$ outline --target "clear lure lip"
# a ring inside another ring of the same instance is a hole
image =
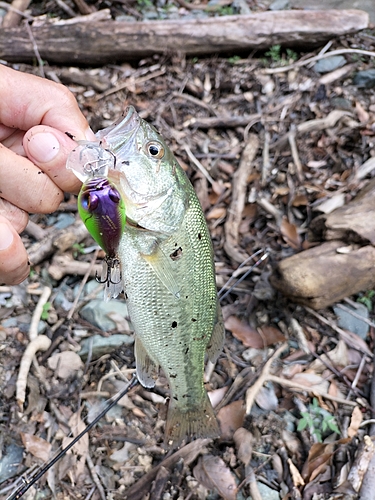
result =
[[[126,159],[128,144],[132,144],[131,138],[138,131],[140,124],[140,119],[133,106],[128,106],[124,113],[124,118],[119,123],[100,131],[96,134],[101,143],[102,147],[111,151],[119,158],[120,157]]]

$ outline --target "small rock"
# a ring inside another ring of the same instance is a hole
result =
[[[78,370],[83,367],[82,361],[79,355],[72,351],[63,351],[65,352],[58,353],[54,355],[48,359],[48,367],[55,371],[55,375],[61,379],[66,379],[70,377],[75,375]]]
[[[273,489],[269,487],[263,483],[257,482],[258,489],[262,500],[280,500],[280,496],[278,491]]]
[[[59,229],[61,230],[66,228],[73,224],[75,221],[75,216],[69,213],[61,213],[57,215],[56,222],[54,225],[55,229]]]
[[[288,9],[289,7],[289,0],[276,0],[270,4],[269,9],[270,10],[275,11]]]
[[[124,317],[128,316],[127,305],[122,301],[112,300],[108,302],[98,299],[94,299],[81,309],[80,314],[81,317],[95,326],[104,331],[114,330],[116,327],[116,323],[107,316],[112,313],[118,313]]]
[[[315,64],[313,68],[315,72],[320,73],[327,73],[335,70],[345,65],[346,64],[346,60],[343,56],[339,55],[337,56],[333,56],[322,59],[318,61]]]
[[[133,336],[122,334],[114,334],[108,337],[104,337],[100,335],[95,335],[90,338],[86,338],[82,340],[81,345],[81,349],[78,353],[81,358],[85,360],[91,350],[92,359],[97,359],[101,356],[105,354],[109,353],[117,349],[124,344],[132,344],[134,340]]]
[[[369,315],[369,311],[365,305],[360,303],[356,303],[355,308],[349,304],[345,304],[346,309],[342,309],[340,306],[336,306],[333,308],[336,315],[338,319],[338,326],[343,329],[348,330],[354,333],[364,340],[365,340],[368,334],[369,330],[369,325],[365,322],[357,318],[350,313],[350,309],[351,310],[358,315],[368,319]]]
[[[359,88],[365,88],[369,89],[375,87],[375,69],[370,69],[368,70],[360,71],[354,76],[353,81],[354,85],[355,85]]]
[[[5,447],[5,452],[3,451],[2,457],[0,461],[0,484],[12,477],[17,473],[19,466],[23,459],[24,448],[12,443]]]

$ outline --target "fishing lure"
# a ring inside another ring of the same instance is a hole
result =
[[[83,182],[78,198],[78,212],[86,227],[93,238],[106,253],[106,257],[103,263],[103,270],[100,278],[96,277],[97,281],[105,284],[104,301],[117,297],[123,288],[120,261],[117,256],[117,250],[126,222],[126,211],[124,202],[116,183],[119,179],[119,173],[115,171],[116,159],[112,153],[102,148],[100,144],[83,142],[71,153],[67,162],[67,168],[72,170],[77,177]]]

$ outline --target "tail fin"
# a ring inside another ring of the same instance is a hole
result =
[[[167,417],[165,432],[165,444],[174,447],[178,446],[185,440],[189,441],[196,438],[217,438],[220,434],[218,423],[209,399],[205,392],[204,400],[192,408],[187,410],[178,406],[173,399],[170,400]]]

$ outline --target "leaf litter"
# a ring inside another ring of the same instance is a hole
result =
[[[215,395],[222,436],[219,440],[197,440],[174,452],[162,447],[167,391],[162,373],[152,394],[139,387],[129,393],[124,404],[117,406],[34,487],[46,498],[128,498],[133,500],[147,498],[261,498],[275,493],[280,498],[358,498],[374,453],[373,426],[375,396],[371,384],[373,373],[373,296],[364,289],[346,294],[370,305],[368,334],[362,339],[339,323],[331,306],[337,303],[331,283],[352,271],[343,267],[337,275],[324,266],[322,287],[329,290],[326,307],[317,313],[308,296],[304,306],[272,287],[272,275],[277,263],[325,243],[321,212],[329,223],[367,188],[373,176],[375,102],[372,90],[356,88],[351,75],[370,66],[370,59],[344,55],[351,72],[320,76],[311,68],[301,66],[278,72],[271,71],[283,61],[264,60],[266,56],[254,53],[247,58],[186,59],[180,56],[156,56],[134,64],[81,70],[45,67],[47,76],[67,83],[95,131],[116,120],[128,102],[160,130],[192,180],[206,214],[214,244],[218,288],[235,286],[223,300],[227,337],[224,351],[207,378],[206,388]],[[106,350],[104,341],[114,334],[129,337],[130,322],[121,320],[115,310],[107,314],[113,323],[91,322],[79,314],[83,306],[93,306],[96,295],[93,277],[100,267],[92,255],[93,243],[79,221],[63,229],[56,225],[66,215],[76,215],[75,197],[68,195],[56,215],[33,215],[23,238],[33,262],[33,271],[27,282],[16,287],[0,287],[0,456],[0,494],[5,497],[14,489],[16,477],[41,465],[88,423],[106,399],[114,395],[134,367],[133,348],[130,341]],[[349,221],[348,229],[339,231],[337,249],[360,249],[372,244],[365,240],[372,230]],[[329,50],[353,47],[374,51],[374,36],[358,34],[335,40]],[[33,316],[47,285],[50,291],[51,314]],[[257,260],[257,256],[240,266],[258,250],[268,254],[240,283],[236,283]],[[101,350],[93,349],[90,337],[101,337]],[[89,277],[80,298],[77,291],[85,274]],[[299,423],[309,416],[316,427]],[[18,65],[22,71],[35,72],[33,67]],[[298,278],[300,289],[305,286],[302,272]],[[26,368],[17,383],[22,362]],[[255,116],[247,122],[236,118]],[[33,346],[42,340],[42,348]]]

